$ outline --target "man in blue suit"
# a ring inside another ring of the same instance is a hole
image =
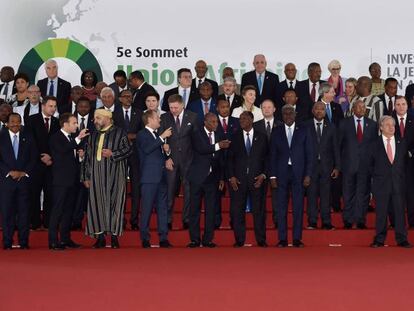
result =
[[[271,166],[270,176],[272,188],[277,188],[278,230],[279,241],[277,247],[287,247],[287,215],[289,190],[291,187],[293,206],[293,247],[303,247],[302,238],[302,230],[304,201],[304,187],[308,187],[311,181],[310,178],[312,171],[313,148],[308,127],[295,124],[295,109],[290,105],[285,105],[282,109],[282,117],[284,125],[276,128],[272,133],[270,146],[271,152],[270,166]]]
[[[171,170],[171,163],[167,161],[167,156],[170,152],[169,147],[166,143],[166,139],[172,135],[172,131],[171,127],[167,129],[159,135],[156,130],[160,127],[160,118],[157,112],[152,110],[147,110],[143,115],[143,120],[145,128],[140,131],[137,136],[137,146],[139,155],[141,176],[140,180],[141,188],[141,207],[140,232],[143,248],[151,248],[150,242],[149,225],[153,207],[155,207],[158,220],[158,232],[160,241],[159,245],[163,248],[168,248],[172,246],[167,239],[168,231],[168,224],[167,215],[168,211],[167,194],[166,164]]]
[[[21,126],[21,118],[19,114],[15,113],[11,113],[8,118],[7,127],[0,132],[0,184],[2,195],[3,246],[5,250],[11,250],[16,218],[17,222],[19,244],[21,249],[28,249],[29,245],[28,241],[29,237],[29,217],[30,195],[29,187],[34,168],[37,162],[37,150],[33,139],[31,135],[28,131],[24,131]]]
[[[186,108],[187,109],[195,113],[197,113],[198,117],[199,125],[202,127],[204,124],[204,116],[209,112],[216,113],[216,100],[212,97],[213,93],[213,88],[210,82],[206,81],[201,84],[199,88],[200,98],[188,104]]]

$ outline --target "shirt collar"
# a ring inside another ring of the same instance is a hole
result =
[[[13,140],[14,136],[17,135],[18,140],[20,138],[19,133],[20,135],[20,131],[16,133],[14,133],[10,130],[9,129],[9,134],[13,142]]]

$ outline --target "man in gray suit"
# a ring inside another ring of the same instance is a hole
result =
[[[171,152],[170,157],[167,161],[168,207],[168,225],[170,229],[172,228],[174,201],[180,180],[184,188],[184,206],[182,216],[183,228],[188,229],[190,198],[190,193],[189,184],[186,178],[188,169],[193,157],[191,138],[191,134],[197,130],[197,114],[184,109],[184,103],[182,98],[179,94],[175,94],[168,97],[169,111],[161,116],[161,125],[159,131],[162,132],[166,129],[171,127],[173,131],[172,136],[168,138],[168,142]]]

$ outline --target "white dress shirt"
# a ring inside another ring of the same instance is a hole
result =
[[[319,89],[320,85],[319,81],[315,83],[315,98],[312,99],[315,103],[318,99],[319,95]],[[312,90],[313,86],[313,82],[309,79],[309,95],[311,95]]]

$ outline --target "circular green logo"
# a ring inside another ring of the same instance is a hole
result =
[[[31,49],[24,57],[18,69],[18,72],[23,72],[28,75],[31,83],[35,82],[36,73],[43,63],[49,59],[58,57],[70,59],[78,65],[82,71],[90,70],[96,73],[98,81],[102,81],[102,72],[99,63],[95,57],[86,47],[79,43],[68,39],[50,39],[40,43]]]

